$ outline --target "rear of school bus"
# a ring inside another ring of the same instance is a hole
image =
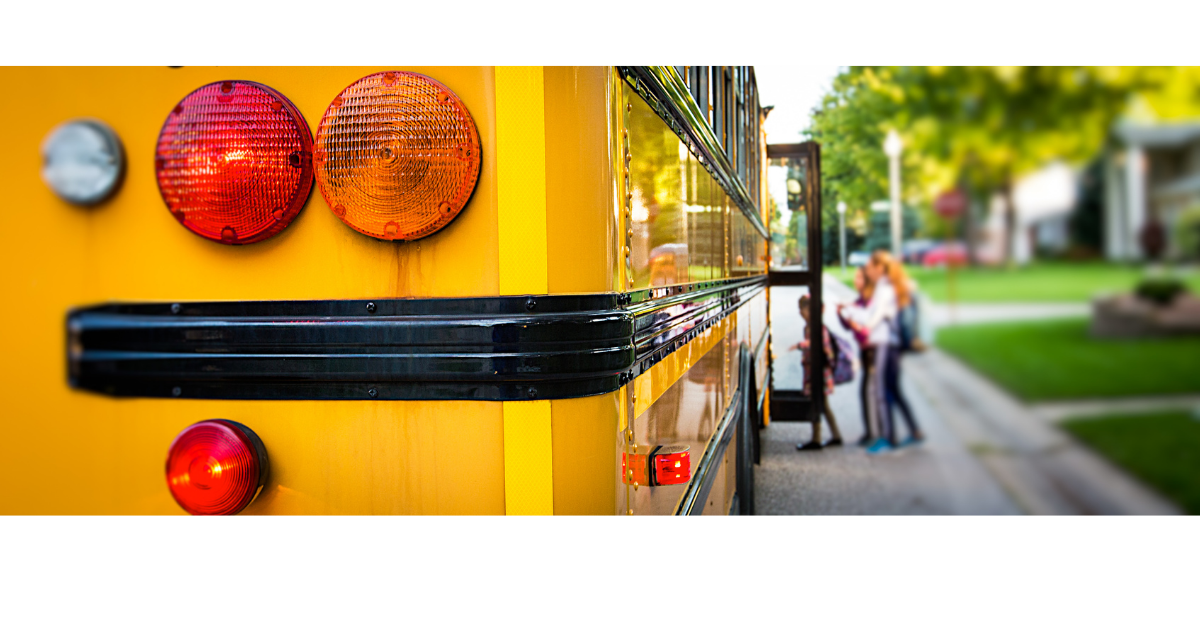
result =
[[[3,249],[3,390],[0,394],[9,454],[0,482],[1,514],[725,514],[735,510],[749,474],[748,436],[764,406],[766,304],[759,168],[758,103],[746,68],[713,68],[711,75],[670,68],[199,68],[4,68],[0,76],[22,96],[3,99],[3,170],[11,235]],[[720,83],[717,124],[708,102]]]

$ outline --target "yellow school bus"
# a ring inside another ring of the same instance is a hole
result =
[[[753,443],[768,407],[766,144],[752,67],[392,67],[373,68],[4,68],[0,75],[22,95],[0,101],[9,238],[2,249],[4,381],[2,399],[8,454],[0,485],[2,514],[723,514],[752,512]]]

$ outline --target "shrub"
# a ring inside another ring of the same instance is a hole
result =
[[[1169,305],[1179,295],[1187,291],[1186,285],[1179,279],[1168,277],[1145,278],[1136,286],[1135,293],[1139,298],[1155,303],[1160,306]]]

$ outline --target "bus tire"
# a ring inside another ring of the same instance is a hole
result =
[[[757,423],[757,398],[753,367],[749,349],[742,346],[739,383],[742,390],[741,406],[737,423],[736,488],[738,497],[738,510],[740,515],[751,515],[755,513],[754,479],[753,474],[756,455],[756,442],[758,434]]]

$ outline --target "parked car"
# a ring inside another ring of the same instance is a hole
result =
[[[925,254],[929,251],[936,247],[939,243],[935,241],[927,239],[917,239],[903,242],[901,247],[902,259],[904,263],[913,264],[920,264]]]
[[[939,244],[927,251],[922,258],[922,264],[926,267],[944,266],[948,264],[963,265],[967,263],[967,254],[965,246],[961,243],[957,242]]]

